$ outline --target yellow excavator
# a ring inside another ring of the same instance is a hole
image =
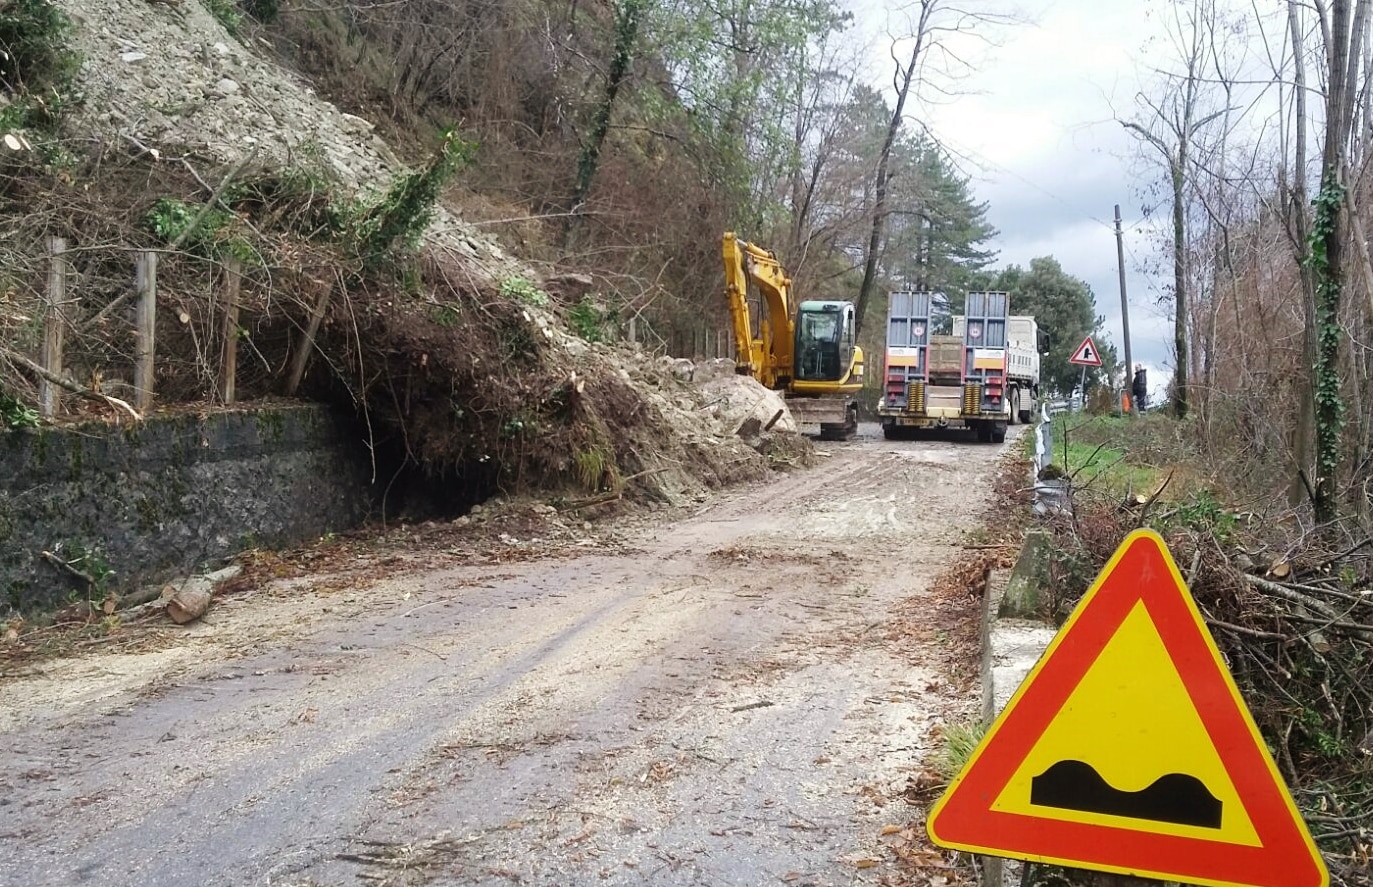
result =
[[[863,386],[864,355],[857,343],[855,308],[852,302],[831,300],[795,301],[791,280],[773,252],[739,239],[734,232],[726,232],[723,241],[726,293],[730,309],[737,352],[736,373],[751,375],[767,388],[783,392],[792,415],[801,427],[818,425],[821,439],[846,440],[856,433],[858,420],[857,398]],[[758,292],[760,304],[756,336],[749,301],[750,286]]]

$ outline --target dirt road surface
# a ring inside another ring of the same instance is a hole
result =
[[[304,581],[220,602],[203,623],[180,630],[175,643],[47,661],[0,684],[0,883],[131,885],[828,885],[909,883],[883,827],[909,825],[917,810],[902,798],[939,744],[937,724],[970,719],[974,692],[966,646],[955,655],[930,585],[981,516],[1001,448],[943,441],[886,442],[867,426],[858,442],[821,445],[820,465],[762,485],[726,492],[682,518],[639,520],[619,529],[615,546],[589,545],[576,556],[425,571],[342,591]]]

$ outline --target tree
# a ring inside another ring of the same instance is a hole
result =
[[[870,231],[865,254],[864,271],[856,302],[856,323],[861,330],[873,292],[876,288],[878,257],[887,220],[887,196],[889,169],[893,149],[904,122],[905,109],[927,43],[931,38],[931,20],[938,6],[938,0],[919,0],[911,36],[911,47],[908,60],[903,63],[893,46],[893,60],[896,67],[893,79],[896,101],[890,117],[884,141],[878,155],[874,183]]]
[[[891,231],[884,249],[884,264],[893,287],[941,292],[961,306],[972,276],[995,260],[995,251],[983,246],[999,232],[986,220],[987,204],[975,201],[967,179],[955,172],[942,149],[927,138],[902,139],[894,146],[889,195]]]
[[[1088,385],[1100,383],[1112,377],[1118,363],[1113,346],[1103,341],[1102,328],[1103,318],[1097,315],[1094,296],[1089,286],[1083,281],[1066,273],[1055,258],[1048,256],[1032,259],[1028,270],[1016,265],[1008,266],[992,279],[988,288],[1009,292],[1012,314],[1034,315],[1049,352],[1041,356],[1041,386],[1065,395],[1078,385],[1082,375],[1082,368],[1069,362],[1072,350],[1087,336],[1094,336],[1103,360],[1103,367],[1087,369]]]
[[[610,126],[611,117],[617,96],[630,68],[638,35],[640,17],[648,0],[617,0],[614,5],[614,29],[615,37],[611,61],[603,94],[594,114],[591,129],[579,155],[576,180],[564,231],[564,249],[569,246],[581,216],[581,209],[588,194],[597,169],[598,158]]]
[[[1328,10],[1318,4],[1328,60],[1324,139],[1319,193],[1316,198],[1307,262],[1312,271],[1316,300],[1316,343],[1313,379],[1315,411],[1316,475],[1312,497],[1316,522],[1329,525],[1338,515],[1338,476],[1341,465],[1341,437],[1344,425],[1345,409],[1340,376],[1340,355],[1343,332],[1340,326],[1340,311],[1345,279],[1347,227],[1348,149],[1352,133],[1362,49],[1366,42],[1370,0],[1331,0]]]
[[[735,205],[735,224],[743,230],[758,231],[777,221],[780,197],[798,161],[790,121],[797,94],[815,73],[810,54],[816,43],[846,27],[850,18],[829,0],[666,0],[655,5],[651,25],[653,44],[667,70],[675,105],[686,110],[696,137],[706,152],[700,166],[715,187],[727,193]]]
[[[1208,124],[1224,116],[1227,109],[1205,110],[1206,91],[1205,70],[1216,11],[1214,0],[1192,0],[1187,4],[1174,3],[1170,8],[1174,17],[1169,28],[1182,69],[1165,73],[1162,94],[1156,97],[1141,92],[1136,99],[1146,112],[1140,120],[1121,120],[1122,126],[1158,155],[1166,170],[1172,219],[1171,251],[1173,268],[1175,374],[1172,389],[1175,415],[1180,418],[1187,416],[1189,355],[1188,315],[1190,310],[1188,257],[1189,231],[1188,205],[1193,176],[1193,156],[1197,136]]]
[[[894,66],[892,85],[895,97],[884,140],[876,159],[870,215],[870,225],[864,257],[864,270],[856,302],[857,324],[861,327],[879,280],[878,268],[890,209],[888,193],[892,171],[892,156],[904,126],[907,105],[923,83],[920,77],[930,71],[930,57],[941,49],[944,69],[938,73],[945,78],[956,78],[969,63],[960,55],[950,52],[941,43],[941,38],[953,34],[984,33],[989,26],[1012,21],[1011,17],[993,12],[970,12],[940,0],[916,0],[906,8],[908,27],[905,34],[893,40],[891,53]],[[909,49],[901,53],[903,44]]]

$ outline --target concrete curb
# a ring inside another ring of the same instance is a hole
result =
[[[1056,634],[1056,628],[1030,617],[1036,612],[1051,550],[1048,534],[1040,530],[1031,530],[1012,571],[994,571],[989,577],[983,603],[981,630],[982,719],[989,726],[1004,707]],[[981,860],[982,884],[986,887],[1011,887],[1019,882],[1021,863],[997,857],[983,856]]]

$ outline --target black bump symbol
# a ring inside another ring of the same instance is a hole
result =
[[[1075,760],[1057,762],[1042,774],[1032,779],[1030,804],[1034,805],[1201,827],[1219,829],[1222,821],[1222,802],[1211,794],[1200,780],[1190,775],[1173,773],[1162,776],[1146,788],[1136,792],[1125,792],[1110,786],[1091,765]]]

